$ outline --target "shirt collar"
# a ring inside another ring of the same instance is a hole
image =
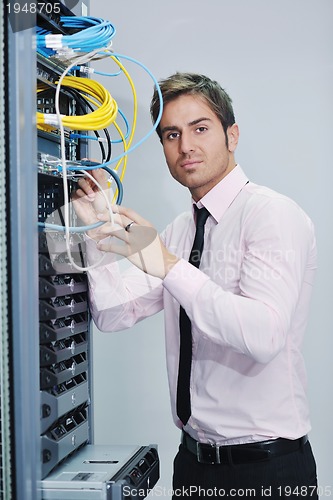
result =
[[[197,203],[198,208],[206,207],[217,222],[220,220],[228,208],[241,190],[248,181],[247,177],[240,166],[237,164],[226,177],[225,177],[202,198]]]

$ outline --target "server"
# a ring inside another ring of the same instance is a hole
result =
[[[159,461],[156,446],[118,446],[88,445],[81,448],[79,452],[72,455],[61,467],[54,470],[43,482],[43,500],[68,500],[72,499],[89,500],[116,500],[138,498],[144,498],[151,490],[159,478]]]

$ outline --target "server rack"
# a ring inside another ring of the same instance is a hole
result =
[[[11,447],[8,459],[10,472],[10,486],[4,494],[3,499],[35,500],[40,498],[37,482],[40,477],[39,432],[40,409],[39,396],[38,284],[37,193],[37,176],[36,161],[37,151],[36,132],[33,122],[35,111],[35,102],[36,56],[32,42],[34,31],[31,26],[21,29],[14,24],[21,19],[13,17],[11,25],[5,5],[3,3],[4,29],[3,33],[5,104],[5,169],[6,175],[4,190],[6,200],[7,240],[7,282],[9,337],[9,348],[10,428]]]
[[[92,444],[91,397],[90,376],[92,369],[90,361],[89,318],[86,274],[75,271],[67,260],[63,233],[40,229],[45,221],[62,220],[61,207],[64,203],[61,176],[44,168],[45,162],[50,156],[59,157],[60,140],[57,131],[37,131],[34,122],[36,108],[42,112],[51,112],[54,104],[54,83],[61,71],[61,66],[36,53],[33,43],[36,24],[58,33],[64,29],[59,26],[59,19],[52,8],[48,11],[30,13],[20,26],[20,19],[4,15],[4,41],[8,42],[3,69],[6,115],[3,140],[3,167],[0,190],[0,200],[6,207],[6,218],[9,222],[8,230],[2,220],[1,231],[9,236],[1,250],[1,307],[6,313],[6,328],[2,332],[3,358],[7,363],[7,371],[1,379],[1,396],[10,390],[10,410],[6,406],[7,421],[3,420],[2,443],[7,487],[0,491],[3,499],[21,500],[94,498],[102,500],[122,498],[127,486],[132,493],[126,492],[126,497],[149,492],[159,478],[159,459],[156,445],[125,447],[99,447]],[[74,162],[88,155],[87,143],[83,140],[70,140],[66,138],[66,157]],[[77,101],[71,92],[62,91],[61,104],[65,113],[79,114]],[[79,262],[84,263],[84,243],[82,235],[74,235],[72,244],[73,254]],[[60,15],[87,14],[87,4],[80,1],[71,12],[62,2]],[[75,180],[69,180],[68,191],[76,188]],[[75,213],[71,211],[71,224],[77,224]],[[35,94],[39,85],[43,85],[43,92]],[[11,377],[11,383],[6,385],[2,380]],[[51,6],[60,2],[49,1]],[[10,261],[8,268],[2,263]],[[4,437],[12,436],[6,443]]]

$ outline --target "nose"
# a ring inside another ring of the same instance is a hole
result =
[[[193,140],[193,138],[190,133],[182,131],[181,137],[179,143],[180,152],[183,154],[188,154],[194,151],[195,150],[195,146]]]

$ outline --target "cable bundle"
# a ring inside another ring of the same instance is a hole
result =
[[[38,32],[36,36],[37,48],[45,48],[52,49],[56,52],[65,48],[73,49],[78,52],[89,52],[97,49],[101,49],[110,47],[112,39],[116,32],[115,27],[108,21],[99,18],[91,17],[63,16],[60,19],[63,27],[74,29],[79,31],[70,35],[57,34]]]
[[[62,116],[62,125],[72,130],[101,130],[106,128],[110,125],[115,122],[117,116],[118,106],[116,102],[111,96],[108,90],[98,82],[94,80],[81,77],[67,76],[62,79],[62,85],[79,90],[80,92],[84,93],[86,99],[94,105],[97,109],[84,115],[72,116]],[[37,126],[44,129],[44,125],[55,128],[59,126],[58,116],[54,114],[44,114],[37,111]]]

